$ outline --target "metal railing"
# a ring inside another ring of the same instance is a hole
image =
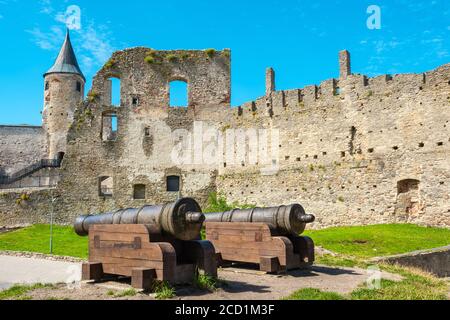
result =
[[[43,159],[38,162],[28,166],[10,175],[0,176],[0,185],[9,185],[14,183],[42,169],[47,168],[57,168],[61,167],[62,159]]]

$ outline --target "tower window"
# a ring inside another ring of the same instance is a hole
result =
[[[132,100],[132,104],[133,106],[137,106],[139,103],[139,99],[137,97],[133,97]]]
[[[79,92],[81,92],[81,82],[77,81],[76,86],[76,90]]]
[[[170,192],[179,192],[180,190],[180,177],[178,176],[168,176],[167,179],[167,191]]]
[[[188,105],[188,89],[187,82],[183,81],[173,81],[169,83],[170,87],[170,107],[187,107]]]
[[[49,81],[45,82],[45,90],[47,91],[49,88],[49,82],[47,82]]]

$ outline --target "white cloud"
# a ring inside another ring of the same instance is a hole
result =
[[[103,25],[98,25],[92,20],[82,26],[81,15],[81,9],[75,5],[71,5],[64,9],[57,12],[53,9],[51,0],[40,0],[41,7],[41,12],[46,14],[57,22],[61,24],[52,26],[49,31],[44,31],[38,27],[26,31],[33,36],[33,42],[43,50],[48,50],[55,51],[59,50],[64,39],[65,31],[61,23],[70,29],[75,31],[72,35],[72,40],[80,63],[83,71],[90,72],[94,67],[99,67],[107,61],[115,49],[111,42],[111,33],[107,27]]]
[[[56,21],[64,23],[70,30],[80,30],[81,28],[81,8],[76,5],[70,5],[66,10],[64,13],[58,13],[55,18]]]
[[[31,30],[25,30],[33,36],[33,42],[43,50],[57,50],[61,44],[64,38],[64,33],[62,29],[58,26],[54,26],[50,28],[50,32],[43,32],[40,28],[36,27]]]
[[[54,10],[51,4],[51,0],[40,0],[41,9],[40,13],[47,14],[51,14]]]

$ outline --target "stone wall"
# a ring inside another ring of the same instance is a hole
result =
[[[373,262],[378,263],[382,263],[397,264],[414,268],[418,268],[442,278],[450,277],[450,245],[445,247],[428,250],[418,251],[410,253],[387,257],[372,259]]]
[[[57,194],[55,189],[38,190],[34,189],[17,189],[15,190],[0,190],[0,226],[14,226],[34,224],[47,224],[50,222],[51,204],[51,199]],[[55,221],[58,223],[63,224],[68,222],[67,215],[55,214]]]
[[[42,127],[24,126],[6,126],[2,125],[0,128],[0,175],[5,174],[11,174],[22,169],[27,166],[47,157],[46,156],[47,151],[46,146],[46,137]]]

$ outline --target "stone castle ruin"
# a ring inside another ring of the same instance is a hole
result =
[[[70,223],[81,213],[105,212],[114,208],[138,207],[144,204],[171,201],[181,196],[191,196],[204,203],[211,192],[222,194],[228,201],[266,206],[298,202],[318,217],[314,227],[400,222],[450,227],[450,63],[423,74],[386,75],[373,78],[351,72],[350,53],[343,51],[339,54],[340,79],[332,79],[300,89],[277,91],[274,70],[266,70],[266,95],[237,107],[231,107],[231,54],[229,50],[156,51],[148,48],[134,48],[116,52],[94,78],[91,91],[84,96],[85,79],[78,65],[68,34],[54,66],[44,76],[44,106],[42,127],[16,126],[0,126],[0,224],[9,225],[48,222],[51,211],[59,223]],[[170,106],[171,85],[174,80],[187,84],[187,107]],[[113,104],[112,78],[120,82],[120,103]]]

